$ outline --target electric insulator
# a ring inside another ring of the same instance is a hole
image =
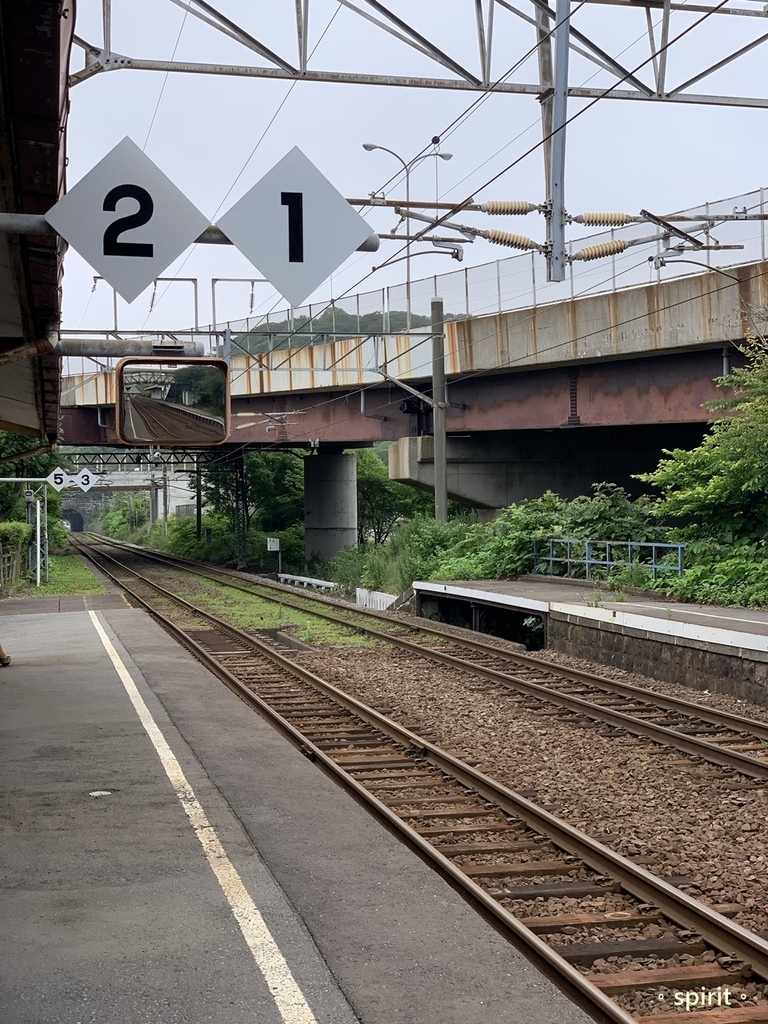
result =
[[[578,260],[589,261],[604,257],[615,255],[624,251],[627,247],[628,243],[620,239],[615,240],[588,247],[587,247],[573,255],[572,260]]]
[[[536,249],[540,248],[538,244],[534,242],[528,237],[496,229],[492,229],[482,232],[482,237],[494,243],[518,249]]]
[[[499,215],[523,215],[534,211],[538,208],[533,204],[527,201],[519,200],[491,200],[486,203],[481,205],[481,209],[484,213]]]
[[[608,227],[617,226],[622,226],[628,223],[631,217],[628,214],[620,212],[596,212],[592,211],[583,213],[573,218],[575,222],[590,226],[604,226]]]

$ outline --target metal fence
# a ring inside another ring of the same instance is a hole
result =
[[[0,594],[7,593],[22,577],[22,554],[21,549],[18,545],[8,550],[0,543]]]
[[[660,572],[671,572],[681,576],[684,570],[685,545],[656,542],[582,540],[566,538],[549,538],[544,540],[534,540],[533,573],[537,575],[562,576],[590,580],[595,578],[595,569],[599,570],[598,575],[602,578],[613,569],[636,568],[649,570],[655,580]]]
[[[389,609],[397,599],[397,595],[393,595],[388,593],[362,588],[356,588],[356,606],[363,608],[383,611]]]
[[[545,261],[539,253],[527,252],[446,273],[411,281],[412,328],[418,329],[428,323],[432,298],[443,298],[446,315],[453,318],[487,315],[660,281],[696,272],[683,258],[697,253],[673,254],[658,240],[633,246],[618,255],[590,262],[570,262],[568,279],[561,283],[547,282]],[[216,325],[216,329],[237,332],[285,330],[288,325],[300,332],[388,333],[405,330],[403,313],[407,307],[405,283],[343,297],[330,304],[327,300],[292,309],[281,308]],[[744,249],[706,250],[700,253],[700,269],[750,262],[766,258],[766,221],[729,220],[704,233],[705,244],[743,245]],[[683,216],[708,220],[724,215],[768,213],[768,189],[759,190],[676,212]],[[632,224],[575,238],[568,243],[569,254],[619,238],[629,241],[658,233],[655,227],[647,223]],[[667,253],[670,261],[663,267],[654,265],[654,259]],[[689,232],[695,229],[695,223],[685,222],[680,227]]]
[[[742,249],[709,250],[674,255],[660,240],[634,245],[618,255],[589,262],[570,262],[568,279],[560,283],[547,282],[545,260],[539,253],[525,252],[447,273],[411,280],[411,328],[417,331],[428,323],[432,298],[442,297],[447,319],[459,319],[511,311],[690,275],[697,271],[766,259],[766,220],[748,221],[736,219],[723,222],[704,234],[705,244],[742,245]],[[208,353],[220,355],[229,341],[234,351],[260,352],[260,345],[276,348],[299,348],[322,342],[325,334],[364,335],[406,333],[406,284],[402,283],[293,308],[280,307],[265,312],[253,311],[247,316],[196,330],[189,328],[170,331],[119,331],[126,340],[152,336],[155,342],[177,343],[193,336],[203,341]],[[768,190],[762,189],[677,212],[681,215],[709,220],[725,215],[768,214]],[[629,241],[658,233],[652,224],[633,224],[572,239],[568,245],[570,256],[582,249],[619,238]],[[94,371],[98,364],[84,357],[67,357],[65,375]],[[62,331],[63,335],[114,337],[113,331]],[[695,221],[681,224],[686,231],[696,231]],[[656,258],[665,256],[669,259],[662,269]],[[112,359],[103,359],[100,364],[111,369]]]

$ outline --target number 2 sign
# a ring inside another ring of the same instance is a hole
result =
[[[69,191],[46,215],[46,219],[127,302],[131,302],[185,250],[209,225],[208,220],[129,138],[125,138]]]

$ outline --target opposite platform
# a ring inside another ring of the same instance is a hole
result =
[[[582,1024],[588,1019],[470,909],[455,892],[175,643],[144,612],[126,607],[117,594],[50,604],[35,599],[0,602],[0,637],[14,663],[0,672],[3,861],[2,1024],[134,1024],[243,1023],[255,1024],[394,1024]]]
[[[768,704],[768,611],[670,602],[657,594],[635,594],[623,600],[597,584],[566,579],[528,576],[510,580],[426,582],[413,582],[419,613],[443,614],[453,600],[472,609],[490,608],[540,617],[545,621],[547,647],[561,652],[698,689],[711,689],[764,705]]]

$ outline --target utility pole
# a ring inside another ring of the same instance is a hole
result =
[[[554,32],[555,64],[554,91],[552,100],[551,145],[549,151],[548,184],[548,280],[554,282],[564,281],[566,273],[565,220],[565,199],[564,194],[568,83],[570,16],[570,0],[556,0],[556,18]],[[549,112],[543,109],[545,131]]]
[[[200,454],[198,453],[196,457],[195,479],[196,499],[196,539],[199,543],[202,537],[202,474],[200,462]]]
[[[446,400],[446,387],[444,353],[444,311],[443,300],[436,298],[431,302],[432,350],[432,375],[434,475],[435,520],[443,522],[448,520],[447,503],[447,446],[445,416]]]
[[[167,464],[163,462],[162,477],[163,526],[163,537],[167,539],[168,531],[169,497],[168,477]]]

